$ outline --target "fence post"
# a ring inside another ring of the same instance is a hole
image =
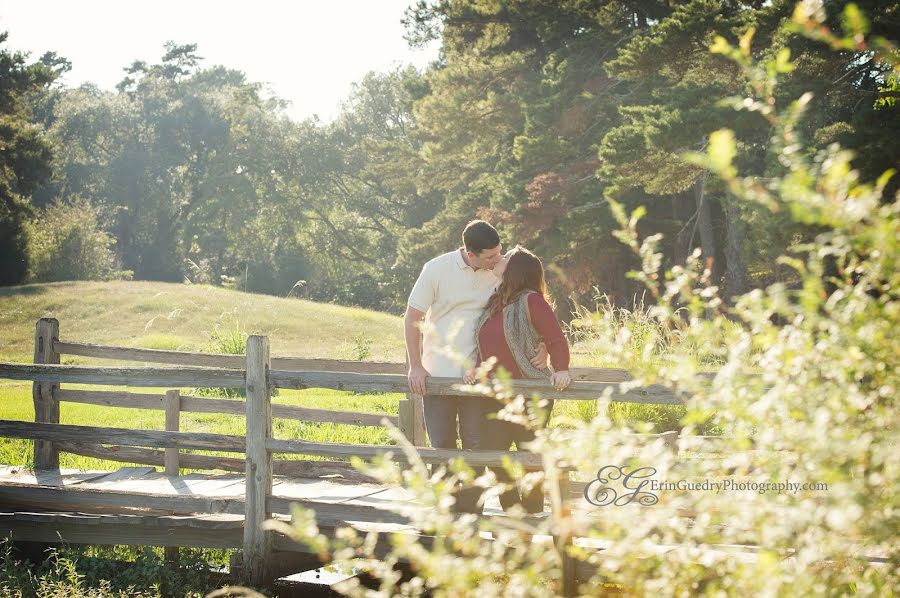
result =
[[[34,356],[34,364],[60,364],[60,355],[53,348],[54,339],[58,339],[59,333],[59,321],[53,318],[41,318],[36,324]],[[33,382],[33,399],[35,415],[35,422],[46,423],[59,423],[59,404],[55,397],[56,384],[44,382]],[[50,470],[59,468],[59,456],[58,451],[50,441],[34,440],[34,466],[36,470]]]
[[[266,500],[272,489],[272,457],[266,446],[267,439],[271,437],[272,425],[270,391],[268,382],[270,366],[269,342],[267,337],[254,335],[247,339],[246,350],[246,492],[243,546],[243,566],[244,576],[251,585],[260,586],[267,582],[267,565],[272,549],[272,533],[262,530],[262,523],[271,516],[266,507]]]
[[[419,395],[406,393],[406,398],[399,401],[398,409],[399,427],[411,444],[418,447],[426,447],[426,436],[424,420],[424,415],[423,398]],[[408,355],[405,360],[408,368]]]
[[[545,483],[554,488],[548,488],[551,492],[551,508],[557,521],[557,525],[562,524],[563,528],[561,536],[554,534],[552,539],[561,556],[561,577],[558,589],[558,595],[566,597],[576,596],[578,592],[578,581],[576,575],[576,560],[567,552],[573,543],[573,535],[570,529],[571,522],[567,521],[572,517],[568,499],[571,490],[569,473],[566,469],[549,468],[545,467],[545,472],[549,474],[545,479]]]
[[[165,430],[177,432],[180,427],[180,391],[176,389],[167,391],[165,397]],[[164,453],[164,471],[166,476],[178,476],[180,471],[179,460],[179,449],[176,447],[167,447]],[[178,564],[179,560],[179,546],[168,546],[164,548],[164,557],[166,561],[172,564]]]
[[[177,432],[180,428],[180,390],[167,390],[165,397],[165,430]],[[179,460],[179,449],[176,447],[165,448],[164,459],[165,475],[170,476],[178,476],[180,471]]]

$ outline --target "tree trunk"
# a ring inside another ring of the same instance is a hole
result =
[[[692,220],[694,212],[694,203],[692,189],[686,191],[678,193],[672,195],[672,216],[674,225],[673,236],[673,259],[675,264],[683,265],[691,250],[689,246],[693,225]]]
[[[734,297],[747,293],[748,288],[748,276],[744,253],[746,227],[741,217],[740,211],[734,200],[730,198],[721,202],[725,214],[726,226],[725,253],[726,268],[725,275],[725,291],[724,296],[730,303]]]
[[[705,182],[707,174],[702,174],[694,184],[694,197],[697,210],[697,219],[696,228],[699,232],[703,263],[711,272],[711,279],[713,284],[718,284],[720,266],[715,261],[716,252],[716,244],[712,219],[712,212],[710,206],[711,199],[705,195]],[[691,245],[693,244],[693,235]]]

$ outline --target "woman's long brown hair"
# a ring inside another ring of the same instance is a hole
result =
[[[492,316],[499,312],[516,298],[523,291],[530,290],[541,294],[547,302],[551,302],[545,279],[543,266],[541,260],[531,252],[523,247],[517,245],[509,254],[507,265],[500,284],[491,296],[486,307]]]

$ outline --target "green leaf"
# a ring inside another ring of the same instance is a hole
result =
[[[718,54],[727,55],[731,53],[733,49],[729,42],[725,38],[721,36],[717,35],[714,39],[713,43],[710,47],[710,52]]]
[[[720,129],[711,134],[707,153],[711,163],[715,170],[720,173],[728,171],[736,154],[736,145],[733,131],[726,129]]]
[[[751,51],[751,42],[757,28],[751,26],[741,37],[739,41],[739,45],[741,53],[746,57],[750,57]]]
[[[794,70],[795,65],[790,62],[790,49],[785,47],[780,49],[776,55],[775,62],[775,68],[777,73],[788,73]]]
[[[845,34],[856,36],[865,36],[869,30],[869,23],[865,16],[856,4],[851,3],[846,6],[842,15],[842,23]]]

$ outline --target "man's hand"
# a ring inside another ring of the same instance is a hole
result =
[[[411,366],[408,373],[408,383],[411,393],[424,396],[427,390],[426,383],[426,378],[431,375],[423,366],[419,365],[420,366]]]
[[[571,377],[569,371],[566,370],[553,373],[551,377],[551,383],[557,391],[561,391],[568,387],[571,383]]]
[[[477,371],[474,369],[468,369],[464,374],[463,379],[464,383],[470,385],[475,384],[478,380]]]
[[[539,369],[543,369],[547,367],[548,353],[547,348],[543,340],[538,347],[538,353],[530,361],[534,367]]]

